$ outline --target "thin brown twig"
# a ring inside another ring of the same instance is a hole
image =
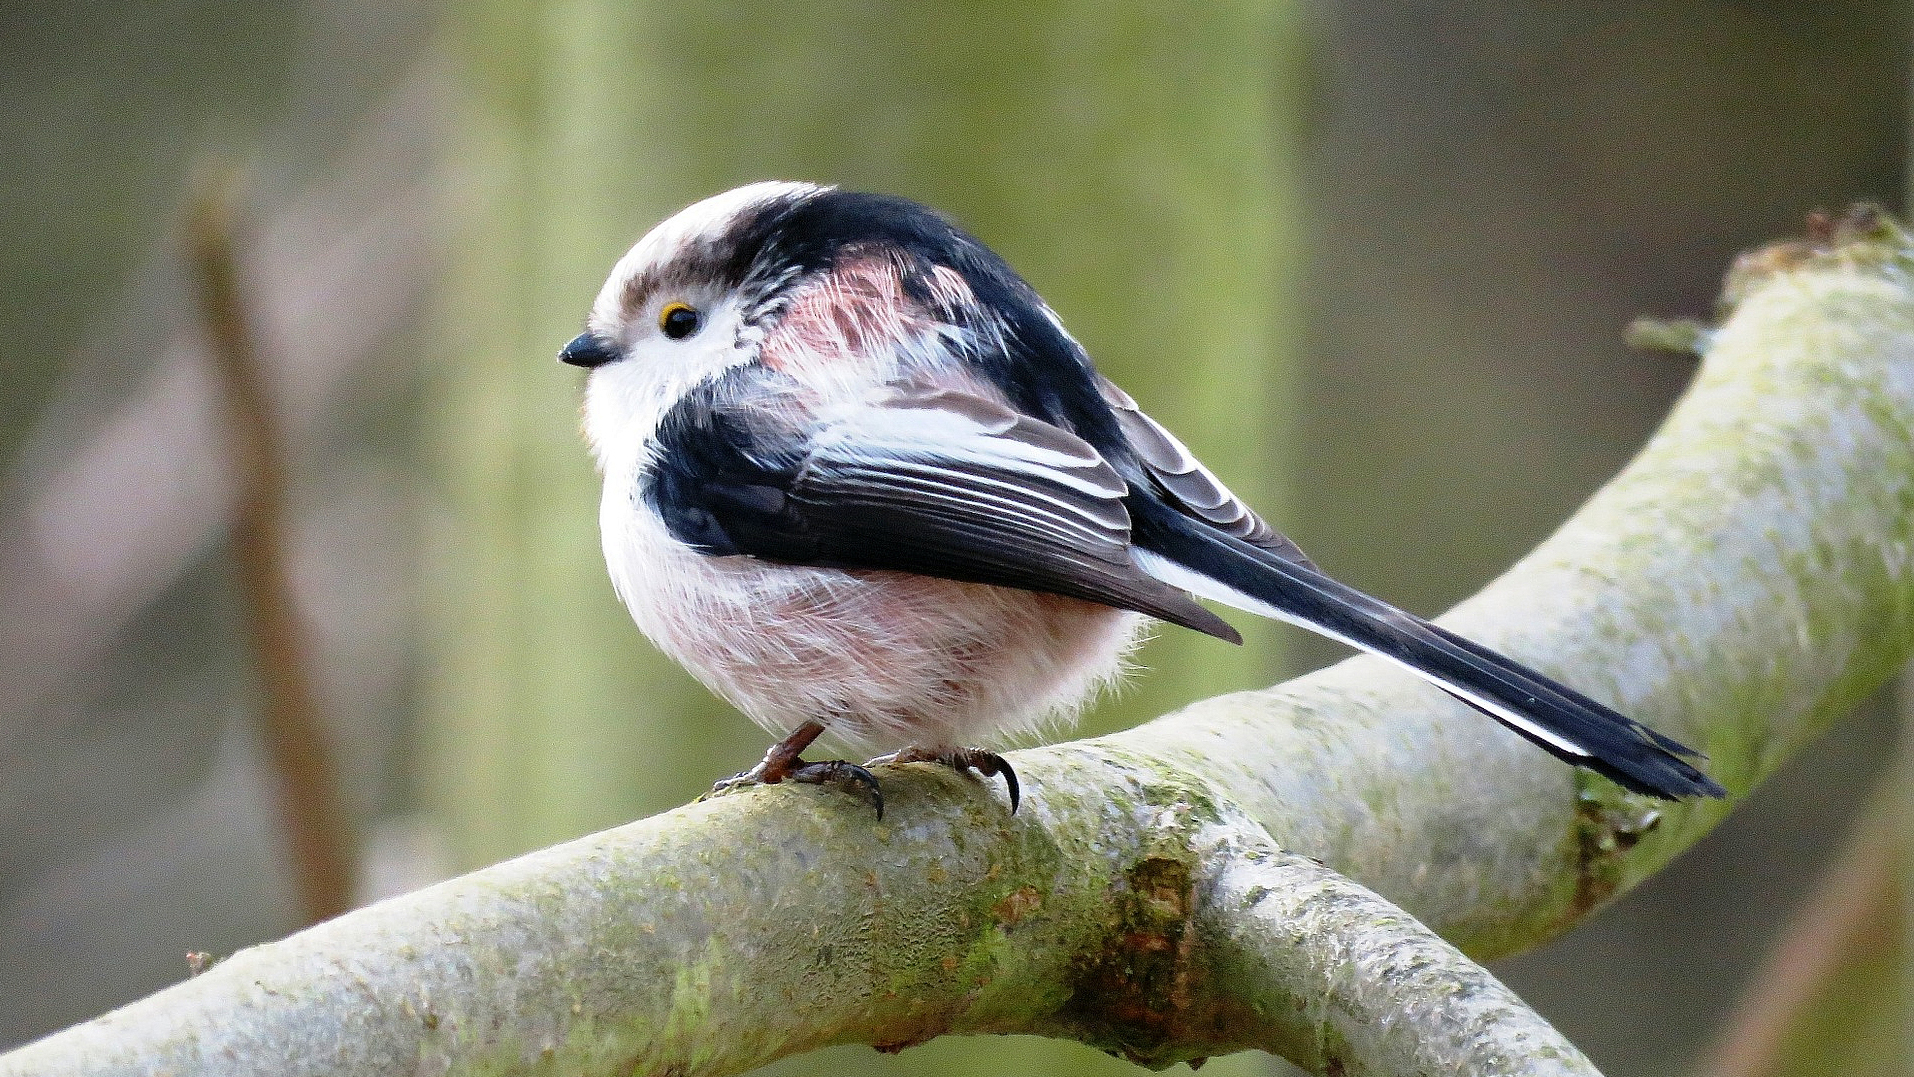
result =
[[[225,440],[237,496],[232,538],[239,583],[257,661],[262,694],[261,727],[268,761],[277,778],[278,814],[292,857],[298,894],[307,920],[316,923],[350,908],[352,835],[339,799],[336,775],[321,725],[304,630],[296,611],[286,570],[284,458],[242,295],[235,239],[234,180],[220,175],[202,183],[196,198],[188,234],[209,354],[226,405]]]
[[[1806,1015],[1822,997],[1845,965],[1895,932],[1899,897],[1900,789],[1904,768],[1891,768],[1837,860],[1826,870],[1720,1029],[1713,1046],[1696,1072],[1702,1077],[1773,1077],[1780,1073],[1786,1047]]]

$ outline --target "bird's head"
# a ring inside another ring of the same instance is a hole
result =
[[[1075,359],[1079,353],[1041,299],[997,256],[935,211],[907,199],[794,182],[761,182],[696,202],[656,227],[617,263],[594,304],[585,331],[561,350],[559,360],[591,370],[585,426],[602,462],[646,441],[669,406],[693,387],[739,365],[760,361],[822,396],[858,393],[928,367],[960,380],[1005,380],[1006,339],[1056,342],[1043,352]]]
[[[666,408],[693,385],[756,358],[768,318],[796,270],[769,271],[763,263],[767,241],[790,210],[827,189],[807,183],[761,181],[692,204],[653,228],[617,262],[594,302],[584,332],[560,349],[559,361],[592,371],[586,398],[586,431],[602,463],[648,438]]]
[[[806,183],[764,182],[741,187],[696,203],[657,225],[616,263],[592,307],[586,330],[559,353],[560,361],[592,370],[622,362],[673,367],[703,367],[715,359],[728,360],[743,333],[762,324],[766,305],[789,274],[764,274],[760,256],[778,221],[798,205],[827,189]]]

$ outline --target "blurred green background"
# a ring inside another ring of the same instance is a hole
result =
[[[91,1016],[183,976],[187,950],[222,953],[296,929],[304,914],[275,804],[245,600],[231,565],[232,480],[185,241],[188,204],[210,166],[241,173],[239,267],[289,464],[287,569],[351,832],[359,901],[678,804],[759,757],[767,738],[650,652],[610,593],[596,544],[596,482],[578,433],[578,373],[552,363],[615,257],[677,206],[750,179],[803,178],[911,195],[952,213],[1024,272],[1110,372],[1333,573],[1425,614],[1464,597],[1537,541],[1628,458],[1687,379],[1688,360],[1626,351],[1620,329],[1636,313],[1705,314],[1735,252],[1798,229],[1805,209],[1869,198],[1900,206],[1906,159],[1909,11],[1889,2],[1335,3],[1100,4],[710,3],[143,0],[70,5],[28,0],[0,20],[5,245],[0,251],[0,1044]],[[1886,705],[1845,724],[1672,870],[1560,942],[1496,968],[1612,1075],[1720,1072],[1721,1024],[1829,861],[1896,741]],[[1098,732],[1336,658],[1331,645],[1244,620],[1245,649],[1171,633],[1144,652],[1150,672],[1085,723]],[[1132,1068],[1068,1043],[947,1039],[893,1057],[847,1048],[779,1064],[779,1073],[1120,1073]],[[1849,1072],[1900,1072],[1896,1043],[1876,1027],[1842,1033]],[[1280,1073],[1273,1061],[1239,1055],[1207,1072]]]

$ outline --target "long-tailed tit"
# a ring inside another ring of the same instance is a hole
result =
[[[821,733],[889,755],[870,762],[936,761],[1007,778],[1015,809],[1016,777],[998,754],[976,748],[1069,713],[1116,676],[1147,615],[1236,643],[1237,632],[1191,596],[1299,624],[1405,667],[1556,756],[1652,797],[1722,794],[1690,761],[1692,750],[1519,663],[1329,578],[1249,508],[1094,365],[1041,297],[998,256],[936,212],[904,199],[798,183],[757,183],[701,201],[659,225],[618,262],[562,361],[590,369],[584,423],[605,480],[599,522],[612,581],[641,629],[663,650],[781,741],[737,782],[848,781],[880,794],[865,767],[799,758]]]

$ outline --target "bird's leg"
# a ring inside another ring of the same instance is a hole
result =
[[[802,764],[801,755],[824,731],[824,725],[816,721],[808,721],[782,740],[774,744],[757,767],[738,776],[757,784],[779,784]]]
[[[1002,776],[1006,782],[1012,814],[1017,811],[1020,801],[1020,785],[1016,773],[1004,757],[994,752],[976,748],[911,746],[867,761],[865,767],[919,762],[930,762],[944,765],[963,773],[974,771],[985,776]]]
[[[881,790],[874,776],[864,767],[841,760],[807,762],[800,756],[825,730],[824,724],[809,720],[787,737],[773,745],[756,767],[716,783],[708,795],[720,795],[747,786],[777,784],[788,781],[810,784],[830,784],[865,793],[872,799],[879,820],[883,815],[883,800]]]

